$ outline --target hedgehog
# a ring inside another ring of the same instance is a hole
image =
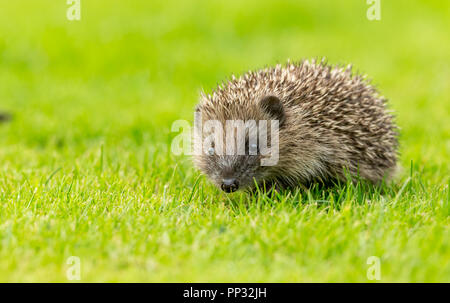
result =
[[[279,188],[287,188],[304,187],[316,183],[328,184],[348,180],[364,180],[372,184],[379,184],[392,178],[396,169],[398,142],[398,128],[395,123],[392,111],[387,109],[387,99],[381,95],[366,76],[352,71],[352,66],[332,65],[323,60],[305,60],[247,72],[239,77],[233,75],[208,94],[202,92],[200,101],[195,110],[200,117],[202,124],[206,121],[219,121],[223,126],[228,120],[254,121],[278,121],[278,147],[279,157],[276,165],[264,166],[260,162],[266,157],[261,153],[250,152],[251,148],[258,150],[259,140],[256,144],[249,144],[249,129],[245,133],[245,154],[219,154],[214,151],[215,143],[213,138],[208,146],[194,156],[194,165],[219,188],[228,193],[240,190],[251,190],[259,186],[268,186]],[[202,139],[209,134],[200,134]]]

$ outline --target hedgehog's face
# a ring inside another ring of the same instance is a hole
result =
[[[259,156],[251,155],[239,155],[235,156],[227,155],[211,155],[206,162],[208,163],[204,167],[203,171],[217,187],[228,193],[244,189],[252,188],[255,184],[260,182],[264,174],[264,171],[260,165]]]
[[[232,103],[227,105],[226,115],[223,108],[215,108],[210,106],[206,109],[201,106],[197,107],[202,116],[202,151],[200,155],[196,155],[195,160],[197,165],[213,182],[219,188],[228,193],[236,191],[254,188],[256,184],[260,184],[270,179],[273,166],[277,166],[279,149],[278,142],[278,128],[284,121],[284,110],[280,100],[273,96],[267,96],[255,103],[251,109],[248,104]],[[266,143],[262,141],[261,133],[265,133]],[[273,120],[277,121],[275,126]]]

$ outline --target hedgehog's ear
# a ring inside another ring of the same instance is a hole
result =
[[[268,95],[268,96],[263,97],[259,102],[260,107],[268,114],[273,118],[278,120],[279,121],[279,125],[281,126],[285,120],[285,114],[283,106],[281,100],[277,97],[272,95]]]

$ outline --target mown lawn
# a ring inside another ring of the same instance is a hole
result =
[[[180,282],[237,281],[292,281],[367,282],[368,257],[379,257],[381,282],[399,281],[450,281],[450,91],[450,3],[443,1],[381,1],[381,21],[368,21],[366,1],[146,1],[82,1],[82,20],[69,22],[66,18],[66,0],[19,0],[0,3],[0,111],[12,114],[12,121],[0,123],[0,281],[67,281],[67,258],[78,256],[81,262],[81,281],[176,281]],[[356,69],[369,75],[390,102],[401,128],[401,171],[397,179],[381,192],[366,186],[343,185],[335,189],[285,192],[275,195],[223,194],[196,171],[187,156],[173,156],[170,151],[172,121],[179,119],[193,120],[192,112],[202,88],[207,91],[228,75],[281,62],[323,56],[333,63],[353,63]]]

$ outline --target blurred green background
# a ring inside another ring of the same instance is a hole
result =
[[[366,1],[237,1],[157,1],[81,0],[81,21],[67,21],[65,0],[16,0],[0,2],[0,112],[12,113],[13,120],[0,126],[0,281],[66,281],[64,263],[68,255],[81,255],[85,281],[240,281],[365,281],[365,255],[357,255],[361,248],[353,242],[351,226],[342,232],[349,237],[338,247],[333,246],[339,239],[312,238],[308,225],[303,229],[301,242],[292,232],[299,226],[282,226],[273,241],[259,250],[253,247],[255,234],[237,243],[232,242],[256,220],[262,224],[255,233],[262,236],[280,224],[270,220],[270,208],[243,214],[227,206],[227,199],[202,177],[200,185],[208,199],[193,193],[198,175],[187,157],[174,157],[169,151],[171,122],[178,119],[190,119],[201,89],[209,90],[229,75],[284,62],[325,56],[330,63],[353,63],[356,70],[367,74],[389,100],[401,129],[401,164],[405,169],[398,182],[400,188],[409,173],[411,160],[422,178],[420,192],[408,192],[408,202],[418,209],[428,202],[429,208],[411,217],[396,217],[380,230],[365,230],[366,236],[379,239],[373,246],[392,259],[384,277],[389,281],[449,281],[449,197],[448,193],[450,149],[450,1],[381,1],[381,21],[368,21]],[[277,213],[280,223],[285,215],[294,220],[299,213],[298,206],[288,205]],[[401,221],[409,222],[399,237],[385,234]],[[325,224],[338,223],[344,213],[322,219]],[[223,240],[218,240],[217,228],[226,230]],[[358,219],[378,220],[368,212]],[[293,246],[289,248],[275,239],[284,239]],[[302,251],[301,262],[292,256]],[[434,248],[421,247],[429,240]],[[313,246],[315,251],[304,251],[306,246]],[[433,210],[443,208],[439,216]],[[395,246],[401,237],[403,245]]]

